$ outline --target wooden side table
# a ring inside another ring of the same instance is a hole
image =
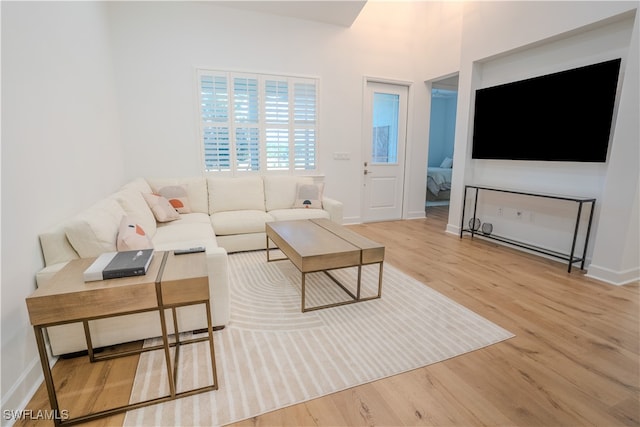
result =
[[[51,407],[55,415],[55,426],[71,425],[186,396],[218,389],[207,268],[204,253],[175,256],[172,252],[156,252],[146,275],[101,281],[83,282],[83,272],[95,259],[80,259],[71,261],[44,286],[39,288],[25,300],[33,326]],[[163,348],[170,390],[168,395],[73,418],[62,419],[44,340],[43,329],[50,326],[78,322],[83,323],[90,362],[140,353]],[[98,356],[94,354],[89,326],[89,321],[97,319],[138,313],[157,310],[162,332],[162,345]],[[180,346],[208,340],[212,369],[212,385],[176,393],[177,368]],[[165,309],[172,309],[174,330],[178,332],[177,317],[177,307],[204,304],[206,309],[208,335],[205,337],[181,341],[177,332],[173,343],[169,342],[166,322]],[[175,347],[174,365],[172,370],[171,347]]]

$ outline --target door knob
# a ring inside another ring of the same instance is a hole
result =
[[[374,172],[369,171],[365,169],[364,171],[364,175],[370,174]]]

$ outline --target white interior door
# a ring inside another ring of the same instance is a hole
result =
[[[364,126],[363,157],[364,161],[363,168],[364,179],[363,200],[363,221],[368,222],[402,219],[404,183],[405,153],[407,121],[408,86],[375,82],[367,82],[366,87],[364,106],[364,112],[365,122]]]

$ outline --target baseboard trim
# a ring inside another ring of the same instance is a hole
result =
[[[605,282],[606,283],[618,286],[626,285],[633,282],[640,281],[640,267],[637,267],[621,271],[615,271],[608,268],[590,264],[587,270],[586,276],[590,278]]]
[[[415,211],[409,212],[406,218],[407,220],[418,219],[424,219],[426,216],[426,214],[424,210],[419,210],[421,211]]]
[[[453,234],[459,236],[460,236],[460,227],[457,225],[447,224],[446,229],[446,233]]]
[[[360,224],[363,222],[362,221],[361,217],[357,216],[355,217],[344,217],[343,220],[343,225],[351,225]]]
[[[32,398],[35,394],[40,386],[44,381],[44,377],[39,357],[35,357],[29,364],[27,368],[14,384],[6,395],[2,396],[2,425],[9,427],[13,425],[18,419],[23,410],[28,409],[27,406]],[[57,357],[49,357],[50,368],[54,365],[58,359]]]

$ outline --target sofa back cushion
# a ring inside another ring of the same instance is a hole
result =
[[[44,257],[45,265],[49,266],[79,258],[78,254],[70,243],[66,235],[64,224],[57,224],[39,234],[39,238],[42,251]]]
[[[186,199],[181,200],[183,206],[188,206],[188,211],[183,209],[183,213],[208,213],[208,204],[207,183],[205,177],[187,177],[183,178],[152,178],[146,179],[154,193],[161,194],[164,192],[167,194],[176,194],[177,187],[182,187],[186,193]]]
[[[261,177],[257,176],[247,176],[243,177],[208,177],[209,205],[209,214],[220,212],[239,210],[265,210],[265,200],[263,182]]]
[[[130,187],[126,187],[114,194],[114,196],[127,215],[139,222],[150,237],[153,237],[156,231],[156,220],[152,211],[143,196],[143,193],[136,189]]]
[[[300,176],[280,176],[276,175],[270,176],[268,175],[264,177],[265,198],[266,210],[269,211],[279,209],[288,209],[293,208],[296,198],[297,187],[298,183],[305,184],[313,184],[313,178]]]
[[[117,250],[116,244],[117,236],[121,221],[126,214],[124,210],[113,196],[100,201],[77,215],[67,223],[64,227],[68,240],[80,257],[84,258],[89,257],[95,257],[105,252],[113,252]]]
[[[152,190],[148,182],[144,178],[138,177],[127,183],[123,185],[122,189],[130,189],[135,190],[142,193],[151,193]]]

